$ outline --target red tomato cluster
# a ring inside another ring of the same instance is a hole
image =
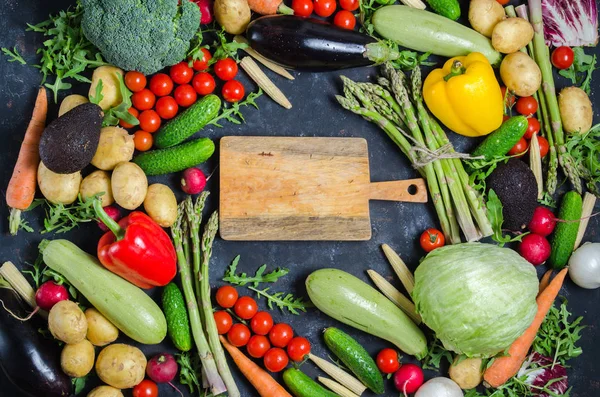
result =
[[[356,18],[352,12],[355,11],[359,8],[359,0],[339,0],[339,7],[342,9],[336,12],[337,6],[336,0],[292,0],[292,8],[296,16],[305,17],[311,16],[314,11],[318,16],[327,18],[331,16],[335,13],[333,20],[333,24],[344,29],[353,30],[356,25]]]
[[[236,316],[243,320],[250,320],[249,327],[244,323],[233,323],[233,317],[225,310],[215,312],[214,317],[219,335],[227,335],[228,342],[237,347],[245,346],[249,355],[254,358],[262,358],[265,366],[270,372],[278,372],[284,369],[288,364],[290,359],[295,362],[302,362],[310,352],[312,344],[304,337],[294,337],[294,331],[290,325],[283,323],[274,324],[272,316],[267,311],[258,311],[258,305],[253,298],[246,296],[239,297],[237,290],[229,285],[218,288],[216,295],[217,304],[224,309],[232,309]]]

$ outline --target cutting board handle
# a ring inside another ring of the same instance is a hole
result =
[[[398,201],[407,202],[424,203],[428,201],[427,190],[424,179],[418,178],[416,179],[395,181],[383,182],[374,182],[370,184],[370,199],[375,200]]]

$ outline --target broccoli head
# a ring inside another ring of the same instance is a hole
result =
[[[185,58],[190,46],[190,42],[198,30],[200,23],[200,9],[195,3],[184,0],[179,5],[179,0],[82,0],[83,10],[82,28],[86,38],[97,47],[108,62],[125,70],[135,70],[149,75],[177,63]]]

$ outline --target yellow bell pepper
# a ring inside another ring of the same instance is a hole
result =
[[[501,90],[491,65],[484,55],[480,53],[472,53],[466,56],[461,56],[449,59],[442,68],[433,70],[426,78],[423,85],[423,98],[430,111],[449,129],[461,135],[472,137],[486,135],[497,129],[503,122],[503,100]]]

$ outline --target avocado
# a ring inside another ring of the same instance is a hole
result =
[[[39,151],[41,160],[48,169],[58,174],[70,174],[81,170],[89,164],[95,153],[99,142],[103,116],[102,110],[97,104],[87,103],[76,107],[55,120],[46,127],[40,140]]]

